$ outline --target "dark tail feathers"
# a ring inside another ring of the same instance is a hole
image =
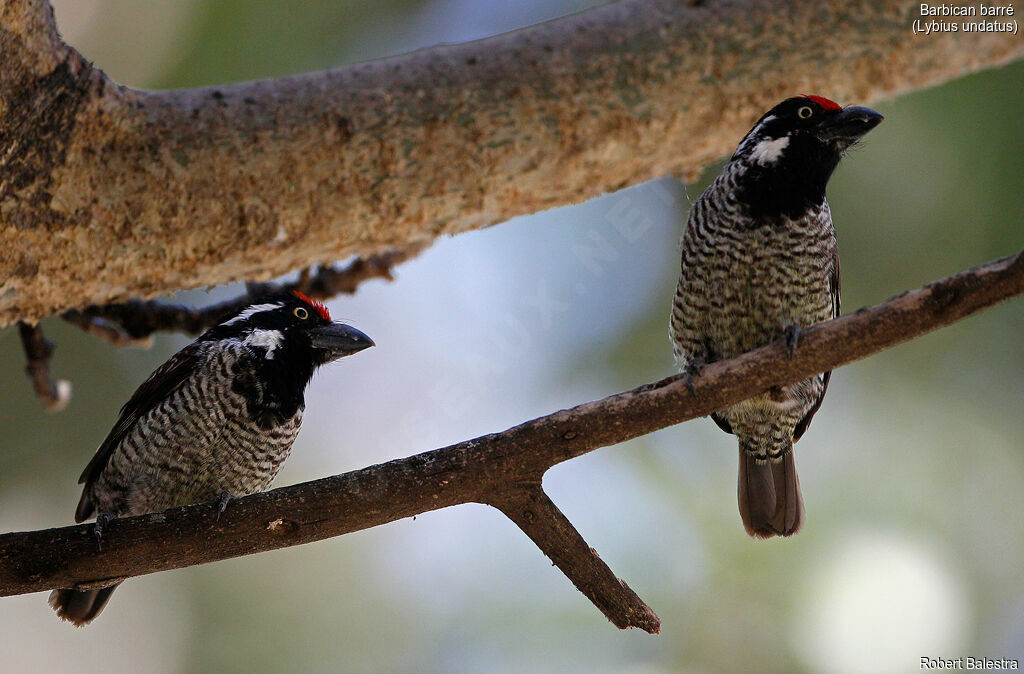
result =
[[[738,498],[741,517],[747,533],[753,537],[764,538],[793,535],[801,528],[804,511],[792,447],[777,462],[757,461],[745,450],[741,441],[740,447]]]
[[[91,590],[84,590],[62,589],[51,592],[49,602],[59,617],[79,627],[85,626],[98,616],[108,602],[111,595],[120,583],[103,588]]]

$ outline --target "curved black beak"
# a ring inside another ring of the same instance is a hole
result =
[[[842,145],[848,145],[860,139],[881,122],[884,118],[881,114],[871,109],[860,106],[851,106],[838,111],[825,119],[819,127],[819,137],[824,141],[836,142]]]
[[[331,360],[355,353],[375,345],[372,339],[356,328],[340,323],[332,323],[331,325],[310,329],[309,334],[313,346],[328,353]]]

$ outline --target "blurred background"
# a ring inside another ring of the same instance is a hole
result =
[[[617,631],[504,516],[483,506],[461,506],[320,543],[128,581],[95,625],[79,631],[55,619],[42,594],[0,599],[0,670],[12,672],[352,671],[499,672],[918,671],[921,656],[1024,658],[1024,303],[1018,300],[836,372],[823,407],[797,450],[807,511],[805,530],[792,540],[755,542],[744,534],[736,508],[737,443],[707,420],[697,420],[560,465],[546,476],[547,491],[601,555],[663,618],[662,635]],[[679,265],[676,245],[690,203],[720,170],[716,165],[691,186],[666,178],[587,202],[444,240],[397,270],[395,282],[369,281],[356,295],[329,302],[332,313],[371,334],[379,346],[320,372],[310,388],[305,426],[277,486],[334,474],[456,442],[673,373],[666,319]],[[829,188],[843,259],[844,307],[848,312],[1023,247],[1024,62],[874,105],[887,119],[840,167]],[[63,36],[118,81],[144,88],[186,87],[297,73],[506,31],[600,4],[581,0],[403,0],[252,3],[235,0],[55,1]],[[75,397],[67,411],[48,416],[31,392],[16,329],[0,330],[0,431],[0,532],[70,524],[79,493],[78,475],[141,380],[189,339],[161,334],[150,351],[115,349],[52,318],[43,325],[58,346],[53,375],[73,381]],[[177,294],[175,301],[203,305],[239,292],[231,287]]]

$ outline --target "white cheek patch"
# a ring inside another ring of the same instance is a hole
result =
[[[783,136],[782,138],[761,141],[754,147],[751,153],[751,159],[755,162],[761,165],[767,165],[776,162],[789,143],[789,136]]]
[[[261,304],[248,307],[231,319],[221,324],[227,326],[249,319],[254,314],[281,308],[281,303],[268,303],[266,304]]]
[[[251,347],[260,347],[266,349],[266,359],[273,359],[274,352],[280,345],[283,339],[283,334],[277,330],[255,329],[245,338],[244,343]]]

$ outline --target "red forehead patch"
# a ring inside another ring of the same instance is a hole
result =
[[[841,110],[841,106],[832,100],[822,97],[813,95],[804,95],[803,97],[812,101],[818,105],[823,109],[829,111]]]
[[[298,291],[292,291],[294,295],[311,307],[319,316],[325,320],[331,320],[329,312],[325,305],[319,301],[310,298],[304,294]]]

